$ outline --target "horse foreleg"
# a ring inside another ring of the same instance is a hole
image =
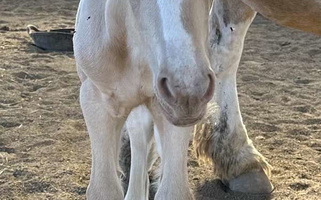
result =
[[[160,171],[159,186],[155,198],[157,200],[168,200],[172,199],[179,200],[190,200],[194,199],[192,194],[189,188],[188,178],[187,163],[187,156],[189,144],[192,138],[192,127],[185,128],[181,127],[177,127],[168,122],[156,107],[152,107],[152,113],[154,118],[155,128],[155,137],[157,146],[161,159],[161,166]]]
[[[118,118],[109,113],[110,106],[108,103],[108,99],[100,92],[98,88],[87,79],[82,83],[80,93],[80,102],[90,138],[92,151],[92,166],[90,179],[90,183],[87,190],[87,198],[90,200],[104,200],[102,199],[118,200],[123,199],[123,193],[120,180],[118,175],[119,155],[120,140],[121,132],[120,132],[125,120],[125,117]]]
[[[214,71],[216,75],[216,92],[213,100],[219,107],[219,115],[211,119],[210,126],[196,133],[194,143],[196,147],[198,154],[207,156],[211,158],[214,164],[215,173],[233,190],[238,191],[255,193],[268,192],[272,192],[272,186],[268,178],[270,171],[270,167],[263,156],[257,151],[248,137],[246,129],[243,123],[239,106],[236,84],[236,74],[243,48],[243,44],[246,33],[256,13],[240,1],[228,0],[215,0],[211,13],[211,20],[210,24],[211,30],[211,46],[213,53],[211,60]],[[198,126],[199,131],[201,126]]]
[[[132,110],[131,114],[130,114],[126,123],[126,127],[129,135],[131,148],[131,165],[130,172],[129,185],[125,200],[134,200],[138,199],[143,200],[149,200],[149,187],[150,185],[148,172],[156,159],[157,155],[153,148],[154,147],[153,126],[152,116],[147,108],[143,105],[142,105]]]

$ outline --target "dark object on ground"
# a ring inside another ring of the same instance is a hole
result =
[[[75,31],[74,29],[57,29],[46,31],[40,31],[36,26],[32,25],[28,25],[27,27],[27,31],[30,36],[33,40],[34,41],[34,45],[39,48],[44,50],[55,51],[73,51],[73,43],[72,41],[73,35]]]
[[[0,29],[0,31],[10,31],[10,28],[7,26],[1,26]]]

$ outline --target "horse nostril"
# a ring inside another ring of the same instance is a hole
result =
[[[209,84],[207,90],[204,95],[202,99],[202,101],[207,102],[211,100],[214,94],[214,90],[215,86],[214,77],[212,74],[208,74],[209,80]]]
[[[159,81],[159,90],[160,94],[168,100],[173,100],[174,98],[174,96],[170,90],[168,84],[168,79],[164,77],[165,78],[161,78]]]

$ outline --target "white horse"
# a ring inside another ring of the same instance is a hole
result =
[[[205,116],[208,102],[211,101],[219,106],[219,113],[208,118],[210,123],[198,126],[194,142],[200,156],[205,155],[213,160],[216,174],[233,190],[245,192],[270,192],[273,188],[268,178],[270,167],[261,154],[257,151],[248,137],[240,115],[236,86],[236,72],[241,56],[245,34],[256,13],[249,6],[282,23],[321,34],[321,27],[311,29],[309,25],[293,23],[282,19],[294,12],[303,0],[283,1],[289,8],[283,17],[279,10],[273,10],[279,4],[270,4],[268,0],[222,0],[181,0],[81,0],[78,10],[74,40],[74,49],[78,72],[82,83],[80,93],[80,102],[90,137],[92,150],[92,166],[90,182],[87,191],[88,199],[124,199],[118,172],[118,159],[120,146],[121,130],[126,121],[131,143],[132,157],[129,186],[125,199],[148,199],[149,178],[147,173],[155,159],[152,146],[155,137],[158,152],[161,158],[161,174],[158,189],[155,198],[164,200],[179,199],[186,200],[194,198],[189,189],[187,175],[187,152],[189,143],[192,137],[193,125],[199,122]],[[320,2],[315,0],[306,2],[311,8],[320,10]],[[303,12],[307,22],[312,21],[313,12]],[[320,18],[312,22],[320,22]]]

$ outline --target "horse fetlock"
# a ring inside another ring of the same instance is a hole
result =
[[[240,192],[251,193],[271,193],[273,189],[273,185],[271,183],[269,179],[271,172],[271,167],[265,159],[255,148],[249,139],[247,142],[243,147],[238,149],[232,154],[227,155],[223,153],[219,156],[213,157],[214,161],[214,171],[223,181],[231,190]]]
[[[271,167],[266,160],[255,148],[252,144],[251,140],[247,139],[245,145],[238,148],[236,144],[232,144],[231,148],[219,149],[215,149],[212,157],[214,164],[214,170],[215,174],[219,176],[223,181],[228,181],[233,179],[243,174],[253,170],[261,170],[268,178],[270,175]],[[236,147],[233,150],[232,146]]]
[[[256,179],[262,179],[262,183],[266,179],[270,176],[271,167],[266,160],[254,147],[251,140],[248,139],[245,127],[241,124],[237,126],[229,126],[228,120],[226,119],[226,115],[221,115],[220,119],[213,128],[213,122],[210,122],[197,126],[195,130],[194,143],[197,155],[205,160],[213,162],[214,168],[214,173],[228,185],[230,181],[236,179],[242,175],[252,171],[262,171]],[[248,184],[252,183],[254,187],[257,181],[249,180]],[[267,183],[265,188],[269,188]],[[247,177],[249,176],[244,176],[242,180]],[[233,185],[232,189],[237,187]],[[235,183],[239,183],[237,180]]]

